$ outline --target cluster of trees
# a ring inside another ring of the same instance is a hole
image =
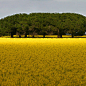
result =
[[[61,36],[66,34],[64,33],[68,33],[72,35],[72,39],[74,36],[75,35],[84,35],[86,30],[86,17],[79,14],[71,13],[60,13],[62,14],[58,13],[34,13],[28,14],[30,15],[23,13],[24,14],[19,13],[21,14],[17,14],[10,16],[8,16],[2,19],[0,19],[0,36],[4,36],[4,35],[6,36],[11,35],[12,38],[14,34],[15,35],[19,35],[20,38],[22,36],[20,35],[25,35],[26,38],[28,34],[29,35],[33,35],[34,38],[34,35],[43,35],[44,38],[46,34],[47,35],[57,35],[57,37],[63,37]]]

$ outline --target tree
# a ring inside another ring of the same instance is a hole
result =
[[[35,34],[42,35],[43,35],[44,38],[45,36],[46,35],[53,34],[57,35],[58,39],[60,36],[62,39],[62,35],[66,33],[71,33],[73,39],[74,35],[83,35],[85,33],[86,27],[86,17],[83,16],[79,14],[71,13],[61,13],[63,14],[55,13],[32,13],[28,15],[26,14],[17,14],[10,16],[3,18],[5,19],[0,19],[0,33],[2,36],[5,35],[9,35],[11,32],[11,37],[13,37],[14,33],[15,35],[17,31],[19,35],[20,38],[22,36],[20,35],[25,35],[26,38],[28,33],[29,34],[33,35],[33,38]]]
[[[43,26],[42,31],[43,38],[45,38],[45,35],[47,35],[46,27],[44,27]]]
[[[54,21],[52,25],[57,28],[55,28],[55,32],[59,33],[58,34],[57,38],[58,37],[59,39],[60,35],[60,32],[59,32],[61,28],[60,29],[60,25],[61,21],[60,20],[55,18],[53,21]]]
[[[79,31],[80,31],[82,27],[83,32],[84,31],[85,31],[83,27],[85,22],[83,22],[84,17],[79,15],[73,14],[68,14],[70,13],[66,14],[67,16],[66,23],[65,21],[66,26],[66,30],[67,32],[72,34],[72,39],[78,30]],[[77,20],[78,20],[78,21],[77,22]]]
[[[19,38],[21,38],[21,34],[23,33],[22,28],[23,27],[19,24],[17,24],[16,28],[17,26],[17,31],[19,34]]]

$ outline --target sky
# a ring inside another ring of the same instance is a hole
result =
[[[0,0],[0,19],[5,17],[10,16],[15,14],[24,13],[28,14],[33,13],[40,13],[38,12],[43,13],[75,13],[80,14],[84,16],[86,16],[86,0]]]

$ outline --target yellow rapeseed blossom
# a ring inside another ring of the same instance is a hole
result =
[[[85,86],[86,84],[86,39],[84,38],[45,38],[0,38],[0,86]]]

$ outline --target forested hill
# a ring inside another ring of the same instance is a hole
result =
[[[86,30],[86,17],[82,15],[74,13],[60,13],[62,14],[58,13],[32,13],[28,15],[29,14],[22,13],[24,14],[17,14],[10,16],[8,16],[2,19],[0,19],[0,36],[9,35],[11,35],[12,38],[14,34],[15,35],[18,34],[20,38],[22,36],[20,35],[25,35],[26,38],[28,34],[29,35],[33,35],[33,38],[35,34],[42,35],[43,35],[44,38],[46,34],[47,35],[58,35],[58,37],[62,37],[62,35],[66,34],[64,33],[68,33],[72,34],[72,37],[74,37],[74,35],[84,35],[84,34]]]

